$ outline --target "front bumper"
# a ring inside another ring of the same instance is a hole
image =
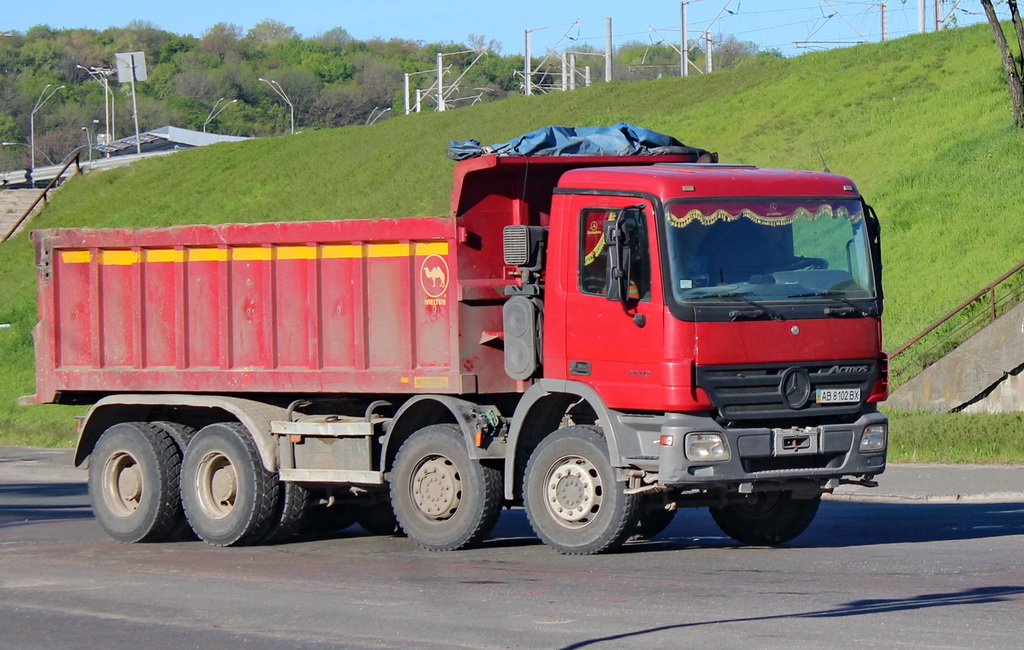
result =
[[[866,426],[887,424],[886,416],[873,411],[848,424],[831,424],[801,429],[741,428],[722,428],[710,418],[688,414],[670,414],[661,426],[661,441],[668,441],[671,437],[672,445],[661,444],[657,465],[658,484],[668,488],[722,489],[729,491],[748,492],[763,489],[785,489],[790,485],[806,485],[812,481],[825,488],[829,481],[846,477],[872,477],[883,472],[886,464],[886,450],[864,453],[860,451],[860,442]],[[730,459],[714,462],[689,460],[684,450],[686,435],[691,433],[712,433],[721,435],[730,453]],[[796,445],[788,444],[799,438]]]

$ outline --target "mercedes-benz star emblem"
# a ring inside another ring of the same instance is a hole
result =
[[[784,371],[780,382],[779,389],[783,402],[791,409],[800,409],[806,405],[811,395],[811,382],[808,372],[800,367],[791,367]]]

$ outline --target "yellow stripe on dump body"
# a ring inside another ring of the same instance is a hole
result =
[[[447,256],[450,249],[448,241],[431,241],[429,242],[347,244],[325,244],[317,246],[297,245],[263,246],[240,246],[225,248],[203,247],[187,247],[182,249],[160,248],[145,249],[141,251],[118,249],[100,250],[98,262],[102,265],[133,265],[141,262],[156,263],[248,261],[335,259],[422,257],[432,255]],[[93,262],[93,256],[89,250],[60,250],[60,261],[65,264],[79,264]]]
[[[92,258],[90,251],[86,250],[69,250],[61,252],[61,261],[66,264],[70,264],[87,263],[91,262]]]

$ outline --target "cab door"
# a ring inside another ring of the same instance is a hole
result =
[[[658,410],[663,397],[656,387],[663,384],[663,318],[664,310],[656,240],[655,211],[650,202],[633,197],[580,196],[572,197],[567,215],[574,220],[567,234],[575,252],[566,255],[563,278],[565,293],[565,372],[568,379],[587,383],[597,390],[608,406]],[[622,218],[626,209],[640,205],[642,212],[631,212],[638,219],[629,234],[629,259],[630,279],[625,300],[609,300],[607,279],[611,247],[605,236],[606,224]]]

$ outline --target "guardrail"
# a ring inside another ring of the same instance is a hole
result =
[[[72,176],[81,173],[80,152],[76,152],[44,189],[40,195],[31,205],[3,238],[0,243],[4,243],[10,239],[14,234],[27,219],[40,202],[48,203],[48,193],[61,182],[66,171],[74,164],[75,170]]]
[[[920,333],[890,354],[890,381],[893,388],[904,383],[943,357],[1024,299],[1024,261],[985,287],[927,327]]]

